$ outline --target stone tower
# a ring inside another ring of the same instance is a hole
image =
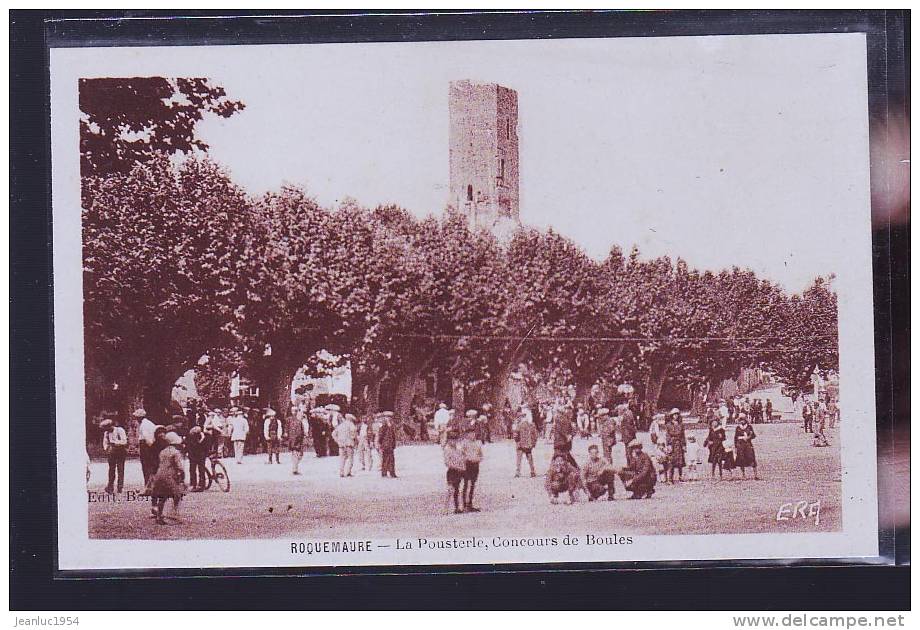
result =
[[[519,225],[519,155],[518,132],[518,100],[516,91],[493,83],[478,83],[462,80],[450,82],[449,106],[450,114],[450,146],[449,155],[450,177],[450,205],[467,215],[474,226],[495,229]]]

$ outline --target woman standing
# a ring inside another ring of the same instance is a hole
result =
[[[749,466],[753,468],[754,474],[754,479],[758,479],[756,456],[752,441],[756,438],[755,432],[745,416],[741,416],[734,435],[735,453],[735,465],[741,468],[742,478],[745,478],[745,468]]]
[[[166,445],[159,453],[157,471],[148,484],[146,494],[152,498],[153,507],[156,511],[155,516],[158,524],[165,524],[163,513],[167,499],[172,499],[174,508],[174,518],[178,521],[179,511],[179,503],[187,490],[184,480],[184,470],[181,453],[178,448],[182,443],[182,439],[178,434],[171,432],[163,437]]]
[[[721,426],[719,419],[713,419],[710,423],[708,434],[704,442],[704,446],[709,452],[708,461],[711,465],[711,478],[714,479],[717,466],[718,468],[720,481],[723,476],[723,469],[722,464],[725,453],[723,443],[726,438],[725,431]]]
[[[670,463],[671,467],[668,475],[670,483],[674,483],[674,471],[677,470],[678,474],[678,480],[683,482],[683,470],[686,464],[685,456],[687,443],[684,429],[679,409],[673,408],[669,414],[666,430],[667,446],[670,447]]]

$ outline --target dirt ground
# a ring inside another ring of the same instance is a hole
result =
[[[542,441],[535,450],[538,478],[514,478],[515,451],[511,440],[485,445],[476,502],[482,513],[454,514],[446,509],[445,474],[440,448],[434,444],[400,446],[396,452],[397,479],[381,478],[379,470],[363,471],[356,465],[354,478],[338,477],[338,458],[317,458],[309,452],[301,464],[302,477],[292,476],[290,453],[283,453],[281,465],[267,465],[265,455],[249,455],[240,466],[229,458],[224,460],[232,481],[232,491],[226,494],[216,489],[188,495],[182,505],[181,521],[157,526],[144,500],[127,492],[141,490],[141,474],[138,460],[128,460],[126,492],[113,501],[102,501],[107,465],[94,461],[88,491],[90,538],[154,539],[339,538],[416,536],[437,537],[509,533],[532,536],[575,528],[584,531],[608,532],[613,524],[621,534],[697,534],[836,531],[841,527],[841,473],[838,429],[829,430],[830,448],[813,448],[810,437],[796,424],[756,425],[756,447],[761,480],[741,479],[737,469],[733,480],[712,481],[705,463],[699,479],[673,485],[660,483],[652,500],[632,501],[618,484],[616,500],[588,503],[584,497],[576,505],[551,505],[544,489],[544,477],[553,446]],[[803,518],[776,521],[781,505],[803,500],[821,502],[819,523]],[[586,459],[588,446],[598,440],[578,439],[572,451],[580,462]],[[701,444],[703,431],[689,431]],[[648,445],[648,434],[638,436]]]

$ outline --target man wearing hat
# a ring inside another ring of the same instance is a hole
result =
[[[461,442],[459,448],[465,460],[465,468],[463,476],[463,489],[464,509],[468,512],[479,512],[480,510],[473,505],[475,487],[479,474],[479,469],[483,456],[481,443],[478,438],[476,427],[469,427]]]
[[[138,420],[138,435],[139,457],[145,486],[156,472],[158,464],[157,460],[158,452],[155,447],[156,445],[156,437],[155,433],[157,425],[148,418],[145,409],[139,408],[133,413],[133,417]]]
[[[443,448],[443,454],[445,465],[447,469],[446,479],[448,496],[447,500],[449,503],[451,494],[453,495],[454,513],[461,513],[464,511],[460,504],[459,500],[460,486],[466,470],[466,459],[459,447],[457,441],[457,434],[453,431],[445,431],[445,442]]]
[[[620,471],[620,476],[627,491],[631,492],[630,499],[650,498],[654,494],[657,477],[655,467],[650,457],[643,452],[641,442],[635,438],[627,444],[627,466]]]
[[[250,431],[249,421],[243,411],[236,406],[231,409],[231,415],[229,419],[231,434],[231,440],[233,445],[236,462],[238,464],[242,464],[245,450],[245,445],[247,437]]]
[[[516,472],[515,477],[520,477],[520,473],[522,457],[526,457],[530,468],[530,477],[536,477],[534,462],[532,452],[536,445],[539,433],[534,423],[532,415],[526,407],[522,404],[520,416],[518,420],[513,427],[512,431],[516,444]]]
[[[591,444],[588,449],[589,457],[584,466],[584,479],[589,501],[594,501],[606,494],[609,501],[614,501],[615,485],[615,472],[609,460],[604,460],[600,455],[597,444]]]
[[[612,462],[612,452],[616,442],[616,430],[617,428],[615,418],[611,416],[608,408],[602,407],[597,412],[597,420],[598,428],[601,440],[604,458],[609,462]]]
[[[339,450],[337,442],[332,437],[332,433],[341,421],[341,409],[338,404],[330,403],[325,406],[326,413],[324,417],[324,430],[330,456],[339,456]]]
[[[628,404],[624,403],[619,406],[620,429],[621,437],[624,443],[628,444],[636,437],[637,431],[637,425],[635,413],[630,409]]]
[[[110,494],[114,493],[117,476],[117,493],[123,492],[125,462],[127,454],[128,441],[126,432],[112,415],[107,415],[106,419],[100,423],[100,427],[103,431],[103,451],[107,454],[108,466],[108,482],[105,491]]]
[[[434,414],[434,428],[437,434],[439,443],[442,447],[446,445],[448,424],[450,420],[450,413],[445,402],[440,402]]]
[[[203,429],[197,425],[191,428],[186,439],[186,451],[189,462],[189,481],[191,492],[200,492],[204,490],[207,484],[207,475],[205,463],[211,448],[211,441],[208,435],[204,433]]]
[[[460,421],[459,431],[462,437],[468,430],[472,428],[475,430],[477,425],[477,421],[479,414],[477,410],[473,409],[470,409],[466,411],[464,418]]]
[[[395,471],[396,430],[393,421],[394,413],[391,411],[386,411],[381,414],[383,422],[376,436],[377,447],[381,454],[381,476],[385,477],[389,475],[393,478],[397,478]]]
[[[354,459],[354,453],[357,437],[357,428],[355,424],[356,417],[350,413],[344,415],[343,419],[335,428],[332,435],[340,450],[340,477],[352,477],[352,471]]]
[[[273,464],[273,455],[275,462],[280,463],[280,445],[283,438],[283,429],[282,424],[275,411],[269,407],[265,410],[263,426],[263,434],[267,445],[268,459],[267,464]]]

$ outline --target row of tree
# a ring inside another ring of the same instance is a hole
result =
[[[407,410],[420,381],[432,369],[446,369],[463,392],[495,402],[510,373],[523,363],[535,371],[568,368],[579,393],[585,393],[600,377],[637,383],[643,397],[654,405],[666,381],[690,387],[718,383],[748,366],[765,366],[786,383],[805,386],[813,369],[837,369],[837,296],[821,277],[802,295],[791,295],[747,270],[699,271],[670,258],[643,259],[635,249],[626,255],[616,247],[599,263],[557,232],[522,228],[504,243],[485,230],[472,231],[463,216],[449,211],[439,218],[418,219],[398,207],[363,208],[349,202],[334,210],[321,207],[302,190],[288,188],[253,200],[215,164],[192,158],[177,166],[166,158],[137,164],[131,171],[84,179],[84,275],[86,364],[104,390],[116,383],[124,400],[140,400],[155,411],[167,407],[175,380],[209,356],[209,370],[240,371],[257,381],[279,410],[288,408],[291,378],[317,352],[325,350],[350,362],[358,405],[374,407],[381,381],[395,383],[397,407]]]
[[[627,254],[614,247],[603,261],[593,260],[574,243],[554,232],[523,228],[504,242],[485,231],[471,230],[465,218],[449,210],[441,216],[418,219],[399,207],[363,208],[349,201],[334,209],[323,208],[303,190],[287,188],[255,198],[237,186],[220,166],[199,157],[177,160],[176,154],[207,149],[194,135],[194,126],[205,112],[227,117],[244,108],[206,80],[152,78],[84,80],[80,84],[84,269],[84,316],[88,414],[104,406],[143,403],[153,414],[166,414],[175,380],[189,369],[199,369],[218,382],[236,370],[255,380],[276,408],[287,411],[292,376],[324,350],[351,364],[354,402],[359,409],[374,410],[384,381],[395,388],[395,406],[405,414],[422,378],[433,370],[451,375],[456,406],[466,396],[498,404],[509,375],[524,363],[532,374],[567,374],[582,395],[598,380],[633,383],[653,408],[665,383],[695,388],[718,384],[744,367],[763,366],[787,384],[804,387],[813,371],[837,368],[837,297],[822,277],[800,295],[791,295],[748,270],[699,271],[669,258],[643,259],[635,248]]]

